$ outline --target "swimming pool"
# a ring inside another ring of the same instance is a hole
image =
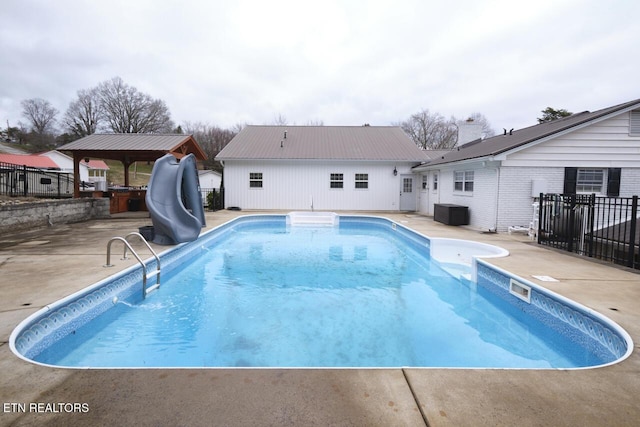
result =
[[[144,300],[141,296],[141,272],[135,266],[37,313],[19,325],[11,336],[11,348],[22,357],[46,365],[74,367],[436,367],[571,368],[601,366],[619,361],[630,354],[631,342],[626,332],[604,317],[493,266],[475,256],[503,256],[506,252],[489,245],[446,239],[430,239],[384,218],[341,215],[333,226],[294,226],[283,214],[241,217],[202,235],[199,240],[162,253],[162,287]]]

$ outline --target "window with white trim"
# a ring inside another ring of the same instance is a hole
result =
[[[263,186],[263,174],[260,172],[251,172],[249,178],[249,187],[252,188],[262,188]]]
[[[355,188],[358,189],[368,189],[368,174],[364,173],[356,173],[355,176]]]
[[[344,183],[343,174],[341,173],[331,173],[330,176],[330,188],[333,189],[343,189],[344,187]]]
[[[422,190],[427,190],[428,188],[428,175],[426,174],[424,175],[422,175]]]
[[[578,169],[576,183],[576,193],[587,193],[589,194],[594,193],[601,194],[604,187],[604,169]]]
[[[438,173],[434,173],[433,176],[433,184],[432,188],[435,193],[438,189]]]
[[[474,171],[454,171],[454,191],[465,192],[473,192],[474,184]]]

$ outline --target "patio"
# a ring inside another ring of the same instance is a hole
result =
[[[606,368],[575,370],[422,369],[182,369],[71,370],[44,367],[20,360],[9,350],[9,334],[19,322],[42,307],[106,277],[136,261],[116,261],[116,268],[104,269],[107,241],[151,223],[147,212],[129,212],[106,219],[40,229],[13,235],[3,235],[0,240],[0,287],[3,297],[0,303],[0,399],[3,404],[0,425],[228,425],[234,425],[449,426],[516,425],[520,426],[563,425],[567,426],[636,425],[640,417],[640,357],[636,351],[627,360]],[[434,222],[432,218],[409,214],[371,212],[397,221],[428,236],[462,238],[503,246],[512,253],[509,257],[492,259],[491,263],[550,289],[606,315],[627,330],[638,347],[640,340],[640,275],[627,270],[538,246],[523,235],[487,234]],[[235,217],[256,212],[207,212],[208,229]],[[559,282],[540,282],[531,275],[555,277]]]

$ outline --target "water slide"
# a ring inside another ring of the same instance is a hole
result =
[[[192,241],[196,239],[205,225],[204,210],[201,195],[195,156],[191,153],[178,161],[173,155],[168,154],[155,161],[148,187],[145,200],[154,228],[154,243],[166,245]]]

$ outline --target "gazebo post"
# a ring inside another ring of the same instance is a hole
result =
[[[130,160],[129,160],[128,156],[123,159],[124,171],[124,186],[128,188],[129,186],[129,168],[131,164]]]
[[[81,153],[74,152],[73,157],[73,165],[74,187],[74,198],[80,198],[80,169]]]

